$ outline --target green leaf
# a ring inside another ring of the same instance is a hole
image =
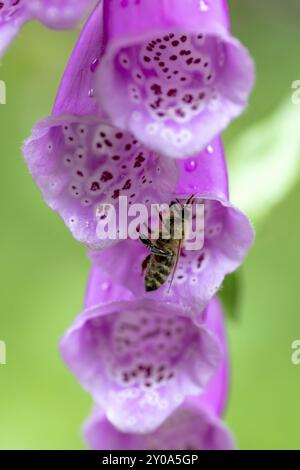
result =
[[[219,293],[219,296],[223,305],[226,314],[230,319],[237,320],[239,317],[240,308],[241,292],[241,288],[242,284],[241,279],[241,271],[239,270],[227,276],[224,281],[223,285]]]

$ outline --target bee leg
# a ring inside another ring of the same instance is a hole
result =
[[[147,268],[151,258],[151,254],[149,254],[143,261],[141,267],[142,265],[142,274],[144,273]]]
[[[152,249],[151,248],[153,245],[151,241],[152,240],[147,239],[144,235],[141,234],[140,236],[140,240],[148,249]]]
[[[169,256],[169,253],[162,249],[155,246],[152,241],[141,235],[140,237],[140,241],[149,249],[151,253],[156,255],[163,256]]]

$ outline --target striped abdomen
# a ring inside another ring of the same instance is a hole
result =
[[[151,255],[151,257],[146,271],[145,278],[145,288],[147,292],[158,290],[167,280],[169,276],[172,272],[176,262],[176,254],[172,251],[170,251],[170,256],[166,257],[165,256]]]

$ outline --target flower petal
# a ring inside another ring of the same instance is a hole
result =
[[[32,137],[26,141],[23,149],[25,160],[34,179],[41,190],[48,205],[60,215],[76,239],[91,247],[99,249],[116,243],[119,226],[114,224],[112,238],[105,238],[105,226],[113,215],[114,208],[118,211],[120,197],[125,196],[129,206],[135,202],[143,203],[148,206],[152,203],[162,201],[169,197],[176,185],[177,179],[177,167],[171,160],[161,157],[146,149],[129,133],[120,132],[105,120],[94,116],[85,116],[63,115],[57,118],[49,118],[37,124],[33,130]]]
[[[103,412],[99,409],[95,409],[93,413],[86,423],[84,429],[84,433],[86,441],[90,449],[95,450],[187,450],[233,450],[235,447],[233,436],[225,426],[222,421],[199,407],[194,406],[184,403],[154,432],[147,434],[135,434],[123,433],[117,430],[106,418]]]
[[[96,402],[105,409],[108,418],[121,432],[150,432],[158,427],[183,401],[187,395],[198,395],[202,393],[220,365],[220,346],[216,337],[203,325],[196,326],[190,319],[184,317],[180,309],[145,299],[132,299],[131,293],[113,282],[98,269],[92,277],[92,283],[100,289],[95,300],[101,300],[104,282],[109,290],[110,303],[101,302],[98,306],[88,308],[77,318],[62,340],[61,347],[62,356],[81,384],[93,397]],[[92,301],[90,289],[89,302]],[[102,297],[107,300],[107,293]]]
[[[0,4],[0,57],[2,56],[25,22],[31,19],[36,19],[50,28],[57,29],[72,29],[77,25],[87,11],[92,7],[96,0],[63,0],[65,1],[57,0],[2,0]]]
[[[0,56],[1,58],[12,41],[16,36],[25,22],[29,19],[29,15],[24,4],[21,0],[18,2],[10,0],[2,0],[0,4]]]
[[[91,8],[95,2],[95,0],[64,0],[63,2],[60,0],[26,0],[26,6],[30,14],[37,19],[50,28],[57,29],[73,29],[79,22],[87,11],[89,7]]]
[[[227,399],[228,391],[228,354],[224,321],[221,304],[215,297],[208,306],[206,317],[206,327],[216,335],[222,348],[222,362],[217,372],[201,396],[187,397],[180,407],[175,410],[157,430],[147,434],[138,433],[134,434],[123,433],[119,431],[109,422],[99,406],[94,411],[84,427],[84,435],[89,447],[96,450],[106,449],[117,450],[149,450],[153,449],[168,450],[201,450],[234,449],[234,441],[231,434],[218,417],[221,416]],[[111,284],[101,277],[101,272],[93,269],[91,275],[86,303],[86,307],[91,306],[94,302],[98,302],[109,295]],[[103,286],[107,288],[103,293]]]
[[[245,109],[254,81],[254,68],[253,63],[246,49],[228,32],[228,19],[226,2],[222,0],[206,1],[199,4],[199,0],[145,0],[141,2],[114,2],[104,0],[105,53],[95,81],[95,88],[99,101],[116,125],[123,129],[127,129],[146,145],[175,158],[184,158],[194,155],[200,151],[235,118]]]
[[[76,239],[97,249],[113,244],[117,239],[117,226],[112,240],[100,235],[105,228],[108,218],[107,211],[118,209],[120,196],[126,197],[129,206],[136,202],[148,205],[152,202],[160,202],[170,198],[178,180],[178,170],[175,162],[160,156],[147,149],[129,133],[121,131],[111,125],[108,119],[101,110],[93,96],[92,82],[95,70],[98,65],[102,48],[102,4],[98,5],[88,21],[78,41],[66,70],[56,100],[52,116],[40,122],[34,127],[32,135],[24,144],[24,156],[30,172],[41,190],[46,201],[52,209],[58,212]]]

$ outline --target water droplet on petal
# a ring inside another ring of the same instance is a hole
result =
[[[90,69],[93,74],[96,70],[99,63],[99,59],[97,58],[93,60],[90,66]]]
[[[194,160],[189,160],[185,163],[185,167],[186,171],[191,172],[195,171],[197,167],[197,162]]]
[[[208,11],[209,8],[207,4],[206,0],[200,0],[200,2],[199,6],[201,11],[206,11],[204,12]]]

